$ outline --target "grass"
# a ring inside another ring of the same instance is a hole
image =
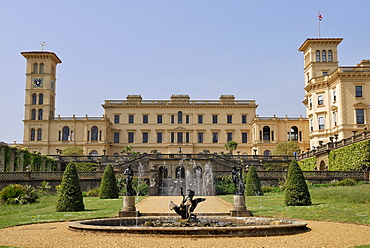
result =
[[[285,206],[284,201],[284,192],[272,193],[267,193],[263,196],[246,196],[246,202],[247,208],[252,211],[253,215],[256,216],[299,219],[309,220],[328,221],[345,222],[370,225],[370,184],[363,184],[365,185],[351,186],[347,186],[319,188],[310,188],[311,199],[313,204],[309,206]],[[231,203],[233,202],[233,195],[220,196],[220,197]]]
[[[38,203],[22,205],[0,205],[0,228],[28,224],[48,222],[67,221],[85,219],[111,217],[115,217],[122,208],[123,201],[122,197],[118,199],[100,199],[97,197],[84,197],[85,211],[77,212],[56,212],[56,207],[57,195],[47,195],[41,197]],[[136,197],[136,201],[139,201],[145,197]]]

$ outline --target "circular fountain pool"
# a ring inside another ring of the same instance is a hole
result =
[[[70,223],[68,227],[72,230],[83,231],[112,232],[120,233],[143,234],[168,235],[216,236],[261,236],[280,235],[293,234],[308,231],[307,225],[304,221],[269,218],[247,217],[198,217],[198,223],[185,223],[177,218],[168,216],[157,216],[149,217],[136,217],[114,218],[100,219],[84,220]]]

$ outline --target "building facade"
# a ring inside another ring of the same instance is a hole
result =
[[[227,152],[223,145],[232,140],[237,142],[238,146],[235,152],[239,154],[258,155],[270,155],[278,143],[288,141],[296,142],[303,152],[310,147],[308,119],[301,117],[297,118],[259,117],[256,112],[258,106],[254,100],[236,100],[233,95],[221,95],[218,100],[193,100],[187,95],[172,95],[169,100],[143,100],[140,95],[128,95],[125,100],[106,100],[102,106],[104,110],[104,115],[100,117],[65,117],[55,116],[56,82],[56,66],[62,62],[54,52],[37,51],[20,53],[27,59],[26,74],[26,87],[23,146],[32,151],[50,155],[58,154],[68,146],[79,146],[83,148],[86,155],[119,155],[124,146],[131,145],[134,152],[149,153],[175,154],[181,152],[186,154],[211,153]]]
[[[306,114],[309,120],[309,136],[311,149],[334,140],[341,140],[349,137],[358,131],[365,131],[369,126],[370,88],[370,60],[363,60],[358,64],[354,66],[338,67],[338,46],[343,39],[341,38],[321,38],[319,39],[307,39],[298,50],[304,53],[305,93],[305,97],[303,103],[306,107]]]

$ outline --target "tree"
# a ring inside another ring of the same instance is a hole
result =
[[[115,199],[119,197],[119,192],[115,175],[112,164],[108,164],[105,169],[103,175],[101,182],[99,194],[99,198],[102,199]]]
[[[74,163],[69,163],[63,175],[62,182],[60,187],[58,191],[58,198],[56,207],[56,211],[59,212],[84,211],[84,206],[82,193],[76,167]]]
[[[122,153],[126,153],[128,156],[132,151],[132,146],[128,145],[127,145],[123,147],[121,151]]]
[[[290,141],[287,142],[282,142],[278,144],[275,148],[273,152],[274,155],[282,155],[293,156],[295,151],[297,154],[300,150],[300,149],[297,143]]]
[[[285,204],[288,206],[304,206],[311,205],[311,199],[309,191],[303,175],[303,173],[298,164],[297,161],[293,160],[290,165],[289,167],[287,179],[285,186]]]
[[[259,179],[255,169],[253,165],[252,164],[249,168],[246,178],[246,186],[245,195],[250,196],[263,195],[263,193]]]
[[[85,155],[84,152],[83,148],[78,146],[68,146],[70,147],[66,147],[62,152],[62,155],[65,156],[81,156]]]
[[[225,149],[229,151],[229,155],[230,154],[232,155],[234,150],[237,148],[238,144],[237,142],[230,140],[232,141],[229,141],[224,145]]]

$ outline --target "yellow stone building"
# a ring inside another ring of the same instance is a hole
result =
[[[338,46],[343,39],[341,38],[318,38],[314,39],[307,39],[298,50],[304,53],[305,93],[305,97],[303,102],[306,107],[306,113],[309,120],[309,136],[311,149],[323,143],[327,143],[331,140],[340,140],[352,136],[354,132],[367,130],[369,124],[367,111],[369,111],[370,103],[370,60],[363,60],[355,66],[338,67]]]
[[[20,53],[27,59],[26,74],[26,87],[23,147],[28,147],[30,151],[53,155],[69,146],[82,146],[86,155],[111,155],[120,154],[122,147],[130,144],[135,152],[146,153],[156,152],[164,154],[175,154],[180,151],[186,154],[195,154],[207,152],[214,153],[227,152],[223,146],[230,140],[236,141],[238,145],[236,152],[240,154],[257,155],[270,155],[278,143],[288,141],[297,142],[303,152],[310,147],[308,118],[270,117],[260,117],[255,113],[258,106],[254,100],[236,100],[233,95],[221,95],[218,100],[193,100],[187,95],[172,95],[169,100],[143,100],[140,95],[128,95],[125,100],[105,100],[103,106],[105,114],[101,117],[65,117],[55,116],[56,82],[56,66],[62,62],[55,53],[42,51]]]

